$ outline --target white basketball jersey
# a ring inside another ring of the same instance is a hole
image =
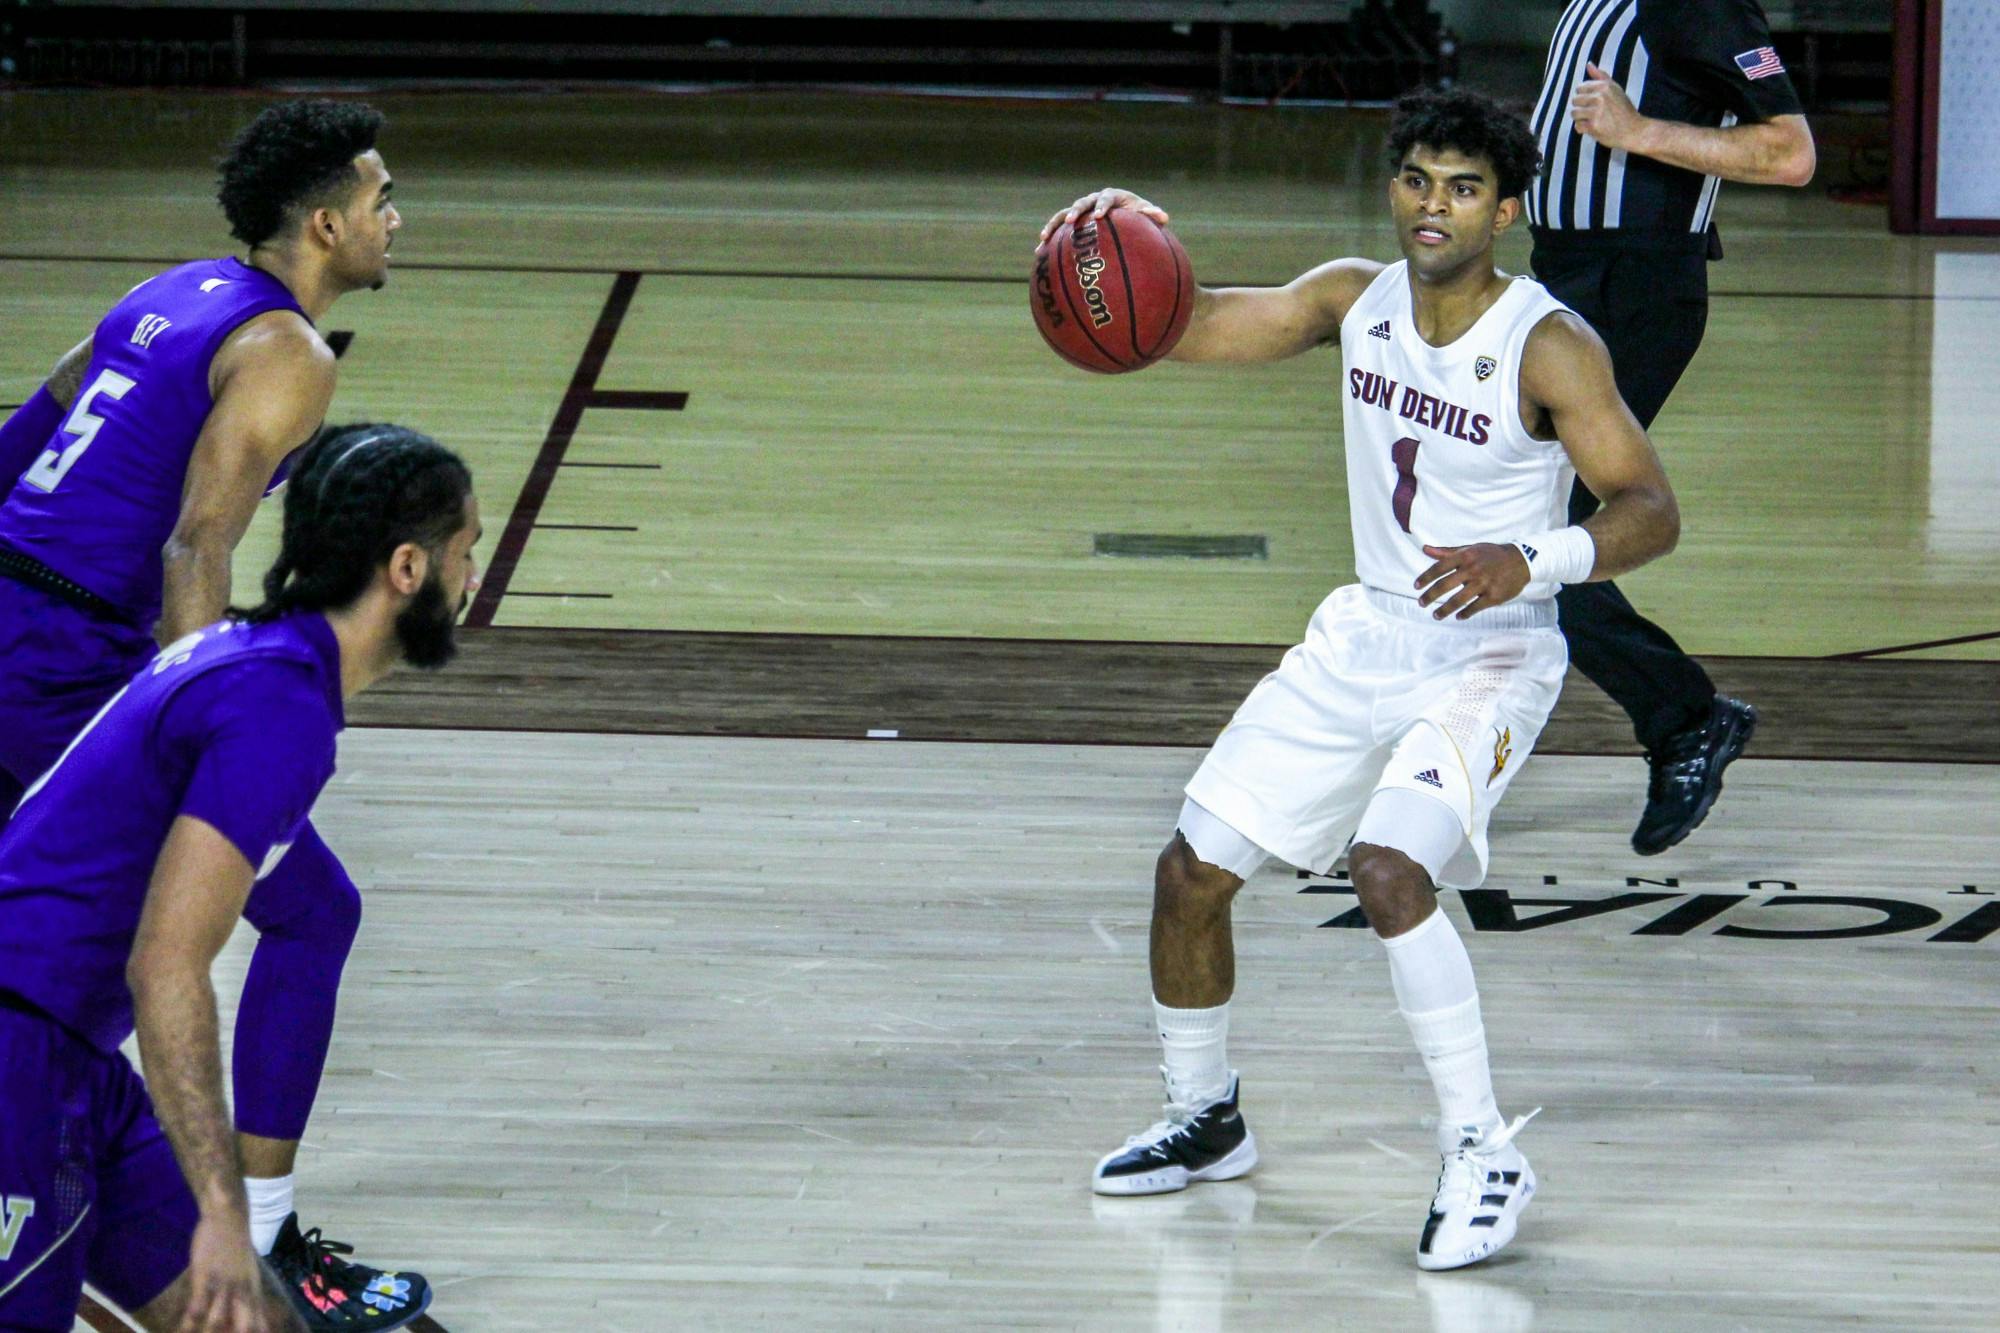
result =
[[[1350,310],[1342,325],[1345,445],[1355,558],[1360,582],[1382,592],[1415,599],[1417,577],[1433,562],[1420,548],[1507,541],[1567,525],[1567,507],[1574,471],[1560,442],[1532,439],[1520,421],[1519,378],[1523,347],[1534,326],[1551,312],[1568,309],[1531,278],[1518,278],[1460,339],[1445,347],[1431,347],[1417,332],[1406,261],[1387,266]],[[1552,588],[1535,585],[1522,598],[1552,597]]]

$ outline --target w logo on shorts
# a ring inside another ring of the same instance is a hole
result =
[[[1422,771],[1415,775],[1417,781],[1425,783],[1441,790],[1444,786],[1437,769],[1433,768]]]
[[[0,1261],[11,1258],[26,1220],[35,1213],[35,1201],[32,1197],[7,1195],[0,1203],[4,1203],[4,1213],[0,1215]]]

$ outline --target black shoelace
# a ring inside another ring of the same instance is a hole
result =
[[[320,1228],[315,1227],[301,1234],[301,1242],[308,1267],[308,1281],[323,1295],[328,1289],[327,1269],[337,1267],[343,1280],[349,1266],[345,1261],[328,1262],[338,1256],[354,1253],[354,1246],[325,1239]],[[343,1288],[352,1285],[342,1280]]]

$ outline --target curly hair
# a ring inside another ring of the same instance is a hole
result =
[[[463,525],[472,484],[469,469],[456,454],[423,434],[395,425],[358,423],[324,429],[300,454],[285,497],[280,553],[263,580],[264,601],[253,609],[233,613],[240,619],[261,624],[297,610],[327,610],[350,606],[368,588],[378,568],[405,542],[436,551]]]
[[[1421,144],[1434,149],[1448,149],[1491,162],[1502,199],[1521,195],[1527,188],[1540,168],[1541,156],[1529,124],[1521,114],[1484,95],[1469,90],[1423,88],[1402,96],[1394,105],[1386,146],[1392,171],[1400,168],[1412,146]]]
[[[275,237],[302,206],[338,201],[360,180],[352,161],[372,149],[385,117],[367,104],[324,100],[296,100],[268,107],[235,137],[220,165],[217,196],[234,236],[254,248]]]

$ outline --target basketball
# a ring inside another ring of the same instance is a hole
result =
[[[1142,369],[1169,354],[1185,331],[1194,306],[1195,284],[1187,254],[1172,233],[1136,211],[1118,208],[1098,219],[1084,218],[1057,233],[1036,251],[1030,296],[1036,326],[1051,348],[1073,365],[1092,372],[1114,374]]]

